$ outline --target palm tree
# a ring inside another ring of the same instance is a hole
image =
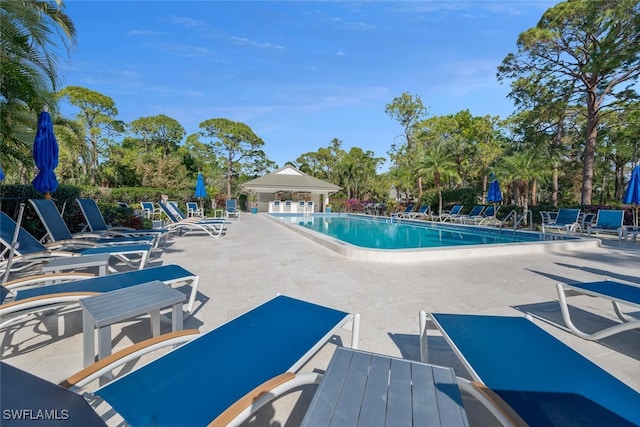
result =
[[[418,161],[418,174],[423,177],[428,179],[432,179],[438,192],[439,200],[439,214],[442,215],[443,202],[442,197],[442,182],[452,180],[459,182],[460,178],[454,153],[449,144],[441,140],[427,144]]]
[[[76,37],[75,27],[69,18],[62,10],[63,4],[62,0],[1,0],[0,5],[0,90],[0,136],[3,143],[3,154],[23,165],[29,161],[30,150],[37,114],[45,104],[55,106],[52,93],[57,90],[60,79],[57,70],[58,56],[51,47],[58,45],[56,37],[60,39],[68,53]]]
[[[516,202],[522,205],[525,211],[527,211],[533,186],[535,188],[538,181],[548,176],[548,170],[544,166],[545,161],[544,157],[532,150],[521,152],[516,152],[502,159],[501,165],[504,172],[512,183],[516,193]]]

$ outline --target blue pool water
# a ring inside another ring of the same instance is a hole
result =
[[[288,223],[298,225],[359,247],[381,249],[400,249],[446,247],[457,246],[502,244],[509,243],[535,242],[543,240],[541,234],[537,233],[518,232],[488,228],[459,226],[425,221],[418,223],[392,221],[388,218],[347,215],[281,216],[275,215],[279,219]]]

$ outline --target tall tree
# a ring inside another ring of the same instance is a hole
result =
[[[146,150],[153,149],[159,149],[162,155],[166,156],[177,149],[186,133],[184,128],[177,120],[162,114],[156,116],[142,117],[133,121],[129,125],[129,130],[135,137],[139,138]]]
[[[564,88],[556,93],[556,97],[561,98],[566,95],[566,88],[573,85],[575,96],[571,98],[574,104],[585,105],[586,127],[583,157],[581,200],[583,204],[591,204],[593,184],[593,171],[599,122],[605,109],[612,109],[638,95],[630,88],[640,75],[640,10],[638,0],[570,0],[558,4],[545,12],[536,26],[520,34],[517,42],[518,52],[506,57],[498,70],[499,79],[529,77],[537,80],[540,86]]]
[[[15,164],[23,167],[30,164],[31,146],[35,130],[38,112],[47,104],[54,110],[55,103],[51,93],[58,89],[60,78],[57,66],[59,59],[57,47],[60,41],[68,53],[76,41],[76,31],[73,23],[63,10],[63,1],[10,0],[1,0],[0,5],[0,133],[2,155],[5,167]]]
[[[256,135],[248,125],[223,118],[216,118],[203,121],[199,126],[202,130],[199,134],[205,138],[211,138],[211,145],[214,152],[219,155],[225,157],[226,168],[227,198],[230,199],[232,195],[232,177],[240,172],[239,169],[242,163],[254,163],[262,161],[266,157],[261,148],[264,144],[263,140]]]
[[[449,142],[442,139],[437,139],[429,143],[423,150],[418,163],[418,172],[420,175],[433,180],[439,197],[439,214],[442,215],[443,203],[442,193],[443,183],[451,180],[456,181],[460,180],[454,155]]]
[[[86,143],[89,148],[88,157],[84,159],[85,174],[89,174],[91,184],[95,186],[97,175],[102,138],[108,133],[114,131],[124,131],[122,124],[115,119],[118,113],[118,111],[112,98],[95,91],[83,87],[75,86],[69,86],[59,91],[58,96],[62,99],[66,100],[71,104],[79,109],[76,115],[76,119],[85,129],[84,136]]]
[[[415,164],[417,152],[415,149],[415,132],[417,124],[423,119],[428,112],[428,110],[423,104],[420,96],[405,92],[398,97],[394,98],[392,102],[385,107],[385,113],[398,122],[403,128],[403,133],[404,141],[398,144],[394,141],[389,152],[391,159],[397,166],[404,167]],[[422,193],[422,178],[418,177],[417,186],[419,198]]]

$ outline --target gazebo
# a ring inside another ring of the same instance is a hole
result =
[[[305,174],[291,165],[287,165],[273,172],[244,183],[241,187],[243,191],[256,195],[257,199],[258,211],[265,212],[280,212],[280,205],[289,204],[295,208],[300,202],[305,202],[308,206],[311,201],[315,212],[321,212],[325,210],[329,200],[329,194],[339,191],[341,187]]]

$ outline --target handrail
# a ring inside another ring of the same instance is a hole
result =
[[[527,224],[527,220],[528,218],[529,230],[532,230],[533,224],[532,211],[528,209],[524,211],[522,216],[519,217],[516,209],[512,209],[502,221],[499,228],[502,229],[504,224],[511,219],[513,222],[513,231],[517,230],[521,223],[524,221],[525,224]]]

